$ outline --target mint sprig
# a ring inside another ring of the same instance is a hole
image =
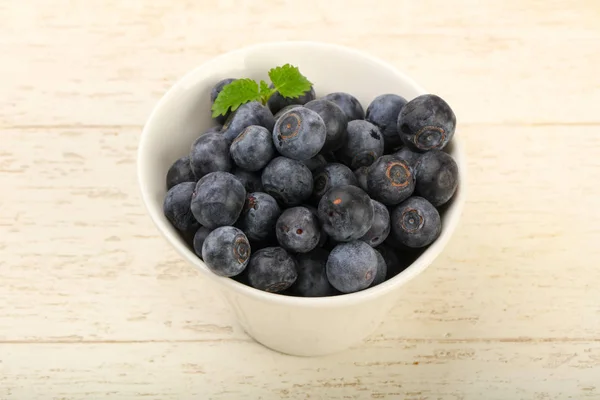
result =
[[[211,107],[213,118],[222,115],[226,115],[229,110],[234,111],[240,106],[245,103],[253,101],[260,101],[264,106],[274,93],[279,92],[283,97],[292,98],[297,98],[311,89],[312,83],[304,76],[300,72],[298,68],[289,64],[273,68],[269,70],[268,74],[274,88],[269,87],[268,83],[263,80],[259,83],[249,78],[238,79],[224,86]]]

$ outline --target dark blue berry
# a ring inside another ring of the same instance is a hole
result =
[[[275,147],[279,153],[286,157],[298,160],[307,160],[317,155],[322,148],[326,138],[326,129],[323,119],[315,112],[303,107],[298,107],[287,112],[280,117],[275,124],[272,136]]]
[[[379,158],[370,168],[367,177],[368,192],[371,197],[386,205],[395,205],[400,203],[412,195],[415,187],[415,177],[412,169],[406,161],[399,159],[392,155],[387,155]]]
[[[375,286],[385,281],[386,280],[387,270],[387,265],[385,260],[381,253],[375,249],[375,253],[377,258],[377,267],[375,277],[373,281],[370,286],[371,287]]]
[[[401,145],[402,143],[398,131],[398,127],[397,123],[399,114],[401,110],[407,102],[406,98],[393,94],[384,94],[377,97],[371,102],[366,111],[365,119],[377,126],[380,130],[384,138],[385,148],[387,152]]]
[[[359,187],[366,191],[368,190],[367,177],[369,171],[369,167],[365,166],[355,169],[354,173],[357,180],[358,184]]]
[[[212,230],[205,227],[201,226],[196,232],[193,238],[193,247],[195,252],[198,257],[202,259],[202,247],[204,242],[206,238],[212,231]]]
[[[313,189],[313,185],[312,174],[306,165],[299,161],[280,156],[272,160],[264,169],[262,173],[262,180],[264,191],[272,196],[277,200],[279,204],[285,207],[300,205],[310,197]]]
[[[279,92],[275,92],[268,100],[267,104],[273,114],[277,113],[282,109],[287,106],[294,105],[303,105],[310,101],[315,99],[315,91],[311,86],[311,89],[307,91],[303,94],[296,98],[291,98],[282,96]],[[271,83],[270,87],[271,89],[274,87]]]
[[[358,239],[365,235],[371,227],[373,222],[374,214],[373,206],[369,197],[363,190],[355,186],[340,186],[331,189],[321,198],[318,208],[318,216],[324,230],[330,237],[339,242],[346,242]]]
[[[254,288],[265,291],[275,293],[281,292],[287,289],[296,281],[297,277],[296,262],[282,247],[267,247],[254,252],[248,265],[247,275],[249,284]]]
[[[313,174],[313,189],[312,198],[316,205],[325,193],[334,187],[351,185],[358,186],[358,183],[356,177],[351,169],[344,165],[339,163],[331,163],[317,170]]]
[[[368,232],[359,239],[374,247],[381,245],[388,236],[390,232],[390,217],[389,212],[386,206],[379,202],[374,200],[371,200],[373,206],[374,214],[373,222]]]
[[[241,273],[246,267],[250,258],[251,248],[248,240],[242,231],[237,228],[230,226],[223,226],[212,231],[205,239],[202,248],[202,257],[205,263],[212,272],[220,276],[229,277],[235,276]]]
[[[171,189],[171,188],[180,183],[187,182],[196,182],[197,179],[193,172],[190,164],[190,160],[189,156],[184,156],[176,161],[169,169],[167,173],[166,178],[167,190]]]
[[[221,226],[232,225],[236,222],[243,208],[246,197],[246,192],[244,187],[240,181],[233,175],[227,172],[213,172],[200,179],[197,184],[191,200],[191,209],[195,217],[201,225],[211,229],[214,229]]]
[[[375,249],[380,252],[386,263],[387,268],[386,281],[397,275],[411,265],[418,256],[419,253],[412,252],[402,252],[397,250],[396,248],[384,243]]]
[[[271,133],[265,128],[261,126],[251,125],[243,130],[234,140],[231,145],[230,150],[231,156],[236,165],[248,171],[257,171],[263,168],[275,155],[275,149],[271,137]]]
[[[329,254],[329,252],[321,248],[317,248],[310,252],[296,255],[297,271],[298,276],[296,281],[290,288],[290,292],[294,295],[304,297],[319,297],[332,296],[338,293],[336,291],[327,279],[326,269],[326,265]]]
[[[211,100],[211,105],[214,103],[219,94],[222,90],[224,86],[236,80],[237,79],[231,78],[227,78],[217,82],[217,83],[211,90],[210,98]],[[225,116],[221,115],[215,118],[215,119],[218,123],[222,125],[230,115],[229,111]]]
[[[320,229],[318,220],[311,210],[301,206],[285,209],[277,221],[276,226],[276,234],[279,244],[285,249],[297,253],[305,253],[314,249],[318,244],[320,240]]]
[[[328,279],[334,288],[343,293],[353,293],[365,289],[371,285],[377,273],[377,266],[378,262],[376,252],[372,247],[361,241],[354,241],[352,242],[339,244],[330,252],[326,265],[326,271]]]
[[[272,132],[275,121],[270,110],[259,102],[253,101],[254,102],[243,103],[238,109],[232,113],[223,126],[221,133],[228,141],[230,144],[247,126],[256,125],[264,127]]]
[[[340,107],[347,117],[349,121],[356,120],[360,120],[364,119],[365,115],[364,110],[360,102],[355,97],[350,94],[342,92],[335,92],[327,95],[323,97],[323,99],[331,101]]]
[[[411,150],[407,147],[402,147],[402,148],[393,153],[392,155],[397,158],[407,161],[410,165],[410,166],[414,168],[422,154],[422,153],[415,152]]]
[[[331,101],[323,99],[318,99],[309,102],[304,105],[304,107],[316,112],[323,119],[326,129],[326,139],[321,152],[337,151],[342,146],[347,136],[347,130],[348,118],[341,108]]]
[[[237,179],[241,182],[248,193],[257,192],[262,192],[263,190],[261,176],[261,172],[252,172],[244,170],[240,168],[235,168],[233,173]]]
[[[325,231],[321,230],[320,234],[320,238],[319,242],[317,246],[319,247],[323,247],[326,243],[328,239],[328,235]],[[313,206],[308,204],[305,204],[302,206],[310,210],[318,221],[318,210],[317,208]]]
[[[397,123],[400,136],[404,144],[414,151],[424,152],[431,150],[441,150],[450,142],[454,134],[456,125],[456,118],[454,112],[450,107],[443,99],[436,95],[430,94],[426,94],[417,97],[407,103],[402,109],[399,115]]]
[[[325,158],[322,154],[319,154],[307,160],[303,160],[302,162],[312,171],[313,171],[321,167],[323,167],[327,164],[327,160]]]
[[[258,192],[248,193],[243,211],[239,218],[237,225],[246,235],[252,241],[263,241],[268,239],[274,235],[275,225],[281,213],[281,209],[274,198],[266,193]]]
[[[217,133],[208,133],[200,136],[191,146],[190,159],[190,165],[196,177],[200,178],[209,173],[219,171],[229,172],[233,165],[230,155],[229,148],[229,144],[221,134]]]
[[[383,155],[384,151],[384,143],[383,138],[378,128],[370,122],[362,120],[355,120],[348,123],[347,131],[348,135],[347,140],[336,154],[342,162],[354,170],[364,166],[370,166],[375,160]]]
[[[391,214],[391,227],[394,238],[403,245],[412,248],[421,248],[427,246],[437,239],[441,232],[441,221],[440,216],[436,208],[430,203],[422,197],[413,196],[396,207]]]
[[[449,201],[453,196],[458,186],[458,167],[452,156],[442,151],[434,150],[426,153],[421,156],[417,164],[415,172],[416,178],[416,193],[430,202],[433,206],[438,207]]]
[[[165,216],[176,229],[183,232],[195,231],[199,227],[199,223],[195,218],[192,212],[191,207],[192,196],[195,189],[196,183],[194,182],[183,182],[171,188],[166,195],[163,204],[163,211]]]
[[[284,114],[288,111],[298,107],[302,107],[302,105],[296,104],[291,104],[293,105],[289,105],[283,108],[276,113],[274,114],[274,118],[275,122]]]

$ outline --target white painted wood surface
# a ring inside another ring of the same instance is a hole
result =
[[[600,5],[597,1],[471,0],[380,1],[379,9],[369,2],[344,0],[248,1],[0,0],[0,399],[241,399],[538,399],[600,399],[600,187]],[[403,289],[403,298],[379,331],[364,344],[334,356],[315,359],[282,356],[253,343],[236,325],[229,311],[198,273],[183,262],[159,235],[141,206],[135,176],[135,154],[141,128],[155,102],[181,74],[215,55],[253,42],[284,39],[326,40],[359,48],[388,60],[449,101],[456,110],[469,159],[469,198],[463,221],[449,247],[430,269]]]

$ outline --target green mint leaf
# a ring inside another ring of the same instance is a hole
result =
[[[265,106],[269,98],[274,92],[276,90],[269,88],[269,87],[268,83],[261,79],[260,84],[260,95],[263,106],[264,104]]]
[[[283,97],[292,98],[297,98],[311,89],[312,83],[304,76],[300,73],[299,68],[286,63],[285,65],[271,69],[268,73],[271,80],[276,89]]]
[[[220,115],[225,115],[229,110],[234,111],[241,105],[248,102],[261,100],[261,93],[258,84],[254,80],[247,78],[238,79],[224,86],[212,106],[212,117],[214,118]]]

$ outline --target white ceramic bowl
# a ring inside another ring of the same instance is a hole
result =
[[[298,66],[301,72],[311,80],[318,96],[337,91],[349,92],[359,99],[365,109],[376,96],[385,93],[396,93],[409,100],[426,92],[416,83],[387,63],[355,50],[335,45],[309,42],[280,42],[255,45],[218,56],[188,73],[171,88],[157,104],[143,130],[138,153],[138,176],[143,200],[150,216],[162,234],[187,262],[199,269],[212,283],[225,298],[242,328],[258,342],[274,350],[293,355],[320,355],[337,352],[360,342],[376,329],[397,301],[399,288],[427,268],[444,248],[457,225],[464,203],[465,161],[461,151],[459,131],[455,135],[449,151],[458,163],[461,180],[458,190],[451,204],[443,214],[443,227],[441,235],[411,266],[395,277],[377,286],[360,292],[326,298],[300,298],[268,293],[211,273],[206,266],[188,247],[162,213],[166,171],[176,159],[188,153],[192,143],[202,131],[214,125],[210,117],[210,90],[218,80],[230,77],[245,77],[268,80],[267,71],[272,67],[289,63]]]

